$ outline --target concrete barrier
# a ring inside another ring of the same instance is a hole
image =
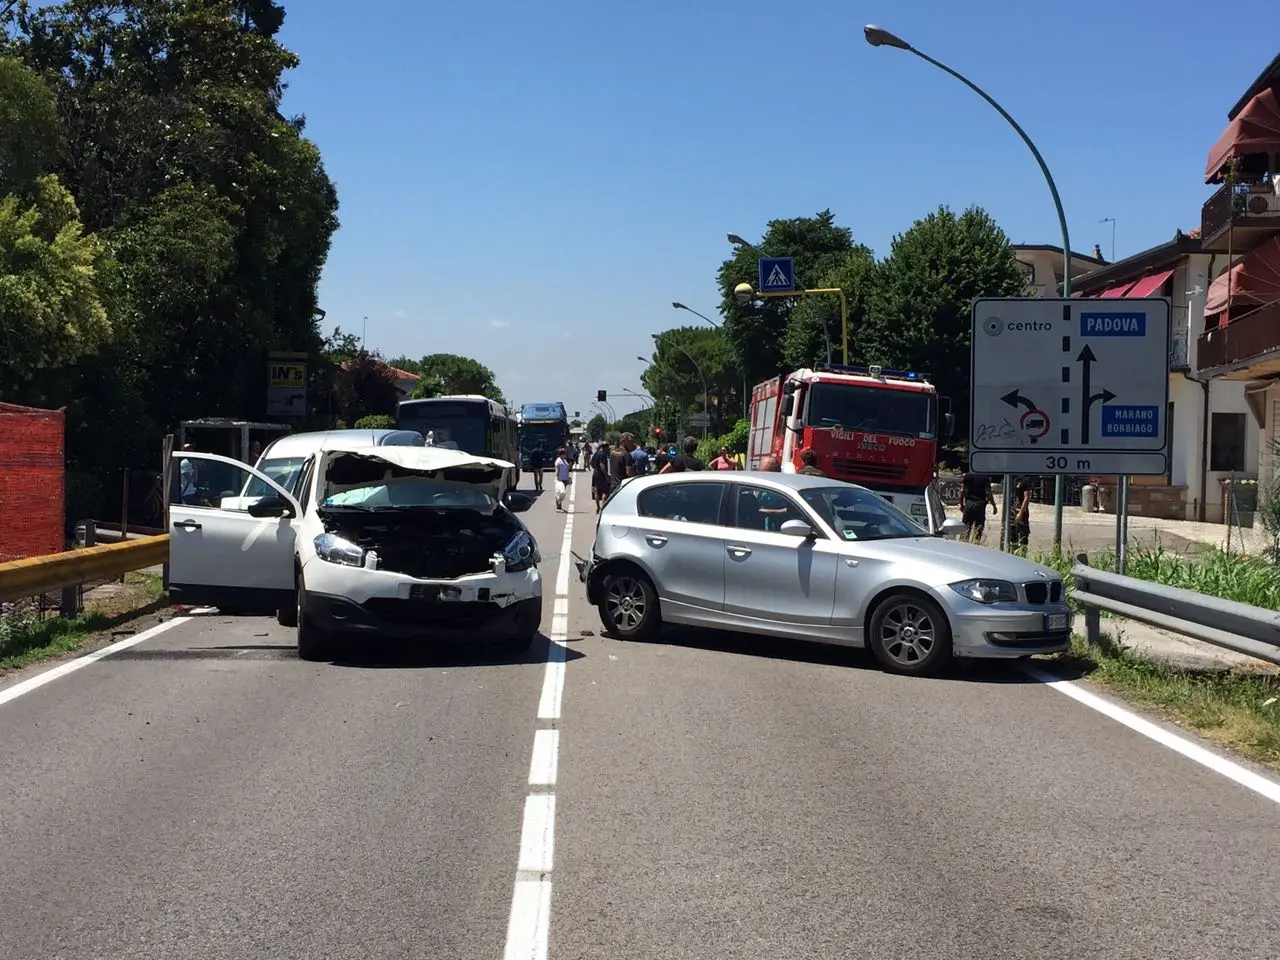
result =
[[[167,563],[170,537],[166,534],[137,540],[93,546],[52,555],[27,558],[0,564],[0,601],[11,601],[98,580],[112,579],[128,572]]]

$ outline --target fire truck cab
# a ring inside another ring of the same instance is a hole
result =
[[[935,484],[940,439],[952,430],[952,414],[940,414],[937,392],[926,374],[878,367],[824,365],[812,370],[807,368],[758,384],[752,394],[748,468],[757,470],[766,455],[779,459],[783,472],[794,473],[802,466],[801,454],[808,449],[816,453],[818,469],[833,479],[859,484],[879,494],[935,534],[955,536],[960,522],[947,523],[945,506]]]

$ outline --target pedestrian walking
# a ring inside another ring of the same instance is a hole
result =
[[[1024,479],[1018,479],[1015,485],[1014,498],[1014,513],[1011,534],[1011,545],[1016,550],[1025,551],[1028,546],[1030,529],[1029,524],[1029,512],[1031,497],[1029,483]]]
[[[590,461],[591,471],[592,493],[597,513],[600,513],[603,503],[611,491],[609,471],[610,455],[608,441],[601,441],[598,446]]]
[[[555,474],[555,485],[554,489],[557,512],[563,510],[563,505],[571,479],[570,463],[566,456],[566,449],[562,447],[557,450],[557,456],[554,464]]]
[[[992,484],[989,476],[977,474],[971,470],[962,478],[962,521],[966,524],[968,541],[972,543],[981,543],[985,528],[986,505],[990,505],[993,516],[998,510],[992,490]]]

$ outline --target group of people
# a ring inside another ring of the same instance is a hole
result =
[[[962,520],[966,526],[967,540],[972,543],[981,543],[984,537],[986,521],[986,510],[989,505],[993,516],[999,512],[994,496],[992,480],[989,476],[970,471],[964,475],[961,485]],[[1031,498],[1030,484],[1024,478],[1018,478],[1014,486],[1013,511],[1010,535],[1010,543],[1013,548],[1025,550],[1029,542],[1030,528],[1029,521]]]

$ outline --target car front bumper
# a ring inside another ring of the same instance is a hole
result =
[[[435,637],[482,641],[520,636],[541,623],[542,579],[536,568],[513,573],[480,573],[452,580],[423,580],[392,572],[349,567],[314,558],[302,568],[305,587],[303,613],[316,628],[337,633],[375,635],[408,639]]]
[[[952,631],[954,655],[958,657],[1005,659],[1060,652],[1067,649],[1070,643],[1074,615],[1067,604],[1018,604],[984,605],[966,601],[960,598],[959,602],[948,603],[948,613]]]

